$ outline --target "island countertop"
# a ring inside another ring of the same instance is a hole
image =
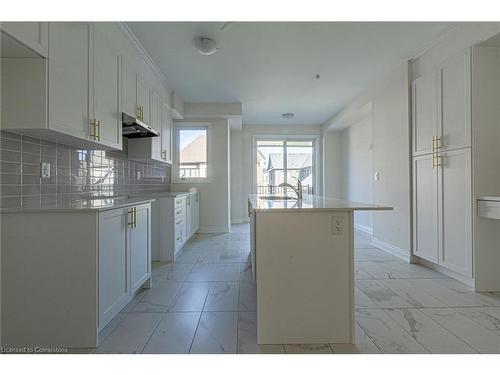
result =
[[[299,210],[306,211],[324,210],[329,211],[347,211],[345,210],[360,211],[393,210],[393,207],[364,203],[354,202],[333,198],[326,197],[318,195],[304,195],[301,200],[293,199],[282,199],[270,198],[267,196],[252,194],[249,197],[249,201],[253,210],[260,212],[291,211]]]

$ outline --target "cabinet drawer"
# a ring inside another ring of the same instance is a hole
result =
[[[176,230],[183,227],[184,221],[182,218],[176,218],[175,222],[175,226]]]
[[[175,208],[177,208],[175,209],[182,208],[184,207],[184,203],[185,199],[184,198],[180,198],[175,200]]]
[[[182,227],[180,228],[176,228],[175,235],[175,249],[177,250],[182,247],[183,241],[183,229]]]
[[[179,208],[176,208],[175,211],[175,218],[176,220],[180,218],[183,218],[184,216],[185,211],[183,207]]]

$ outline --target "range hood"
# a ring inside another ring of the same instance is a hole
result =
[[[136,117],[123,112],[122,115],[122,136],[128,138],[136,138],[155,137],[160,135],[160,132],[154,129]]]

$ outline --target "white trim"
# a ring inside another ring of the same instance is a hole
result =
[[[214,233],[229,233],[230,231],[228,227],[222,226],[213,226],[207,225],[209,226],[200,226],[199,230],[196,232],[199,233],[207,234]]]
[[[256,144],[257,140],[274,139],[281,139],[285,140],[289,139],[298,140],[314,140],[314,163],[313,167],[314,181],[314,194],[318,195],[321,194],[321,180],[319,171],[322,167],[320,150],[321,152],[321,135],[315,135],[307,134],[303,135],[299,134],[295,134],[291,135],[287,134],[256,134],[252,136],[252,159],[251,163],[252,167],[252,193],[256,195],[256,161],[257,155]]]
[[[212,137],[211,123],[205,121],[203,122],[178,122],[174,123],[173,151],[172,160],[172,167],[171,184],[190,184],[211,183],[212,181],[213,160],[211,143]],[[207,129],[207,177],[203,178],[190,178],[182,179],[178,177],[178,155],[180,150],[178,150],[179,139],[179,134],[178,130],[183,129],[190,129],[188,128],[199,129]]]
[[[448,35],[455,29],[462,24],[464,23],[462,22],[455,22],[450,25],[444,30],[435,38],[427,43],[420,49],[411,55],[408,59],[411,62],[409,63],[413,62],[419,58],[432,48],[439,44]]]
[[[232,218],[231,224],[242,224],[246,222],[248,222],[248,220],[244,218]]]
[[[359,224],[354,224],[355,231],[356,230],[362,232],[371,236],[373,235],[373,228],[365,225]]]
[[[124,35],[134,46],[139,54],[145,61],[161,79],[164,84],[168,86],[167,79],[166,75],[162,72],[154,60],[134,34],[125,22],[117,22],[120,29]]]
[[[426,260],[418,257],[419,256],[414,256],[417,262],[429,268],[444,274],[445,275],[461,282],[474,289],[474,279],[462,275],[458,273],[436,264]]]
[[[410,262],[410,253],[409,253],[398,247],[376,238],[372,238],[371,243],[377,248],[395,256],[408,262]]]

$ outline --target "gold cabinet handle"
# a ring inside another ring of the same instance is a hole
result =
[[[101,139],[101,124],[100,120],[97,120],[96,124],[97,130],[97,140],[100,141]]]
[[[436,150],[436,138],[438,137],[434,136],[432,138],[432,152],[435,152]]]
[[[95,140],[96,138],[96,120],[94,119],[92,119],[90,123],[90,132],[89,136],[93,139]]]
[[[441,167],[442,165],[442,157],[438,155],[436,157],[436,167]]]
[[[135,206],[133,209],[133,214],[134,220],[133,218],[134,224],[134,228],[138,227],[137,226],[137,210]]]
[[[437,150],[441,149],[442,145],[441,144],[441,137],[436,136],[436,150]]]
[[[130,221],[126,224],[130,227],[128,228],[133,228],[134,226],[134,220],[133,207],[132,209],[128,209],[128,211],[127,211],[130,216]]]

